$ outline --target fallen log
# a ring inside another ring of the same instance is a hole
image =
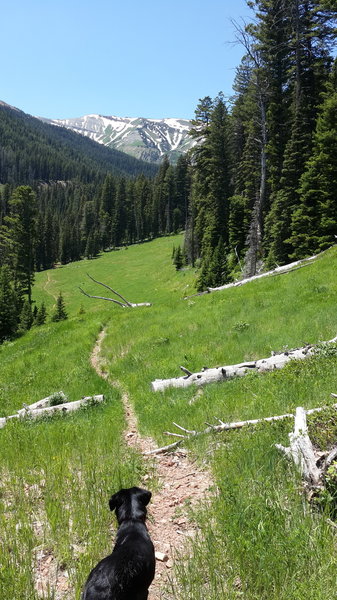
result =
[[[286,274],[294,270],[310,265],[319,255],[319,254],[310,257],[293,262],[286,265],[276,267],[275,269],[233,282],[221,286],[215,287],[208,287],[205,291],[197,293],[192,296],[188,296],[184,297],[185,300],[195,296],[202,295],[231,288],[239,287],[245,284],[268,276]]]
[[[274,269],[249,277],[216,287],[209,287],[205,290],[201,292],[191,295],[184,297],[184,300],[198,296],[206,295],[207,294],[218,291],[222,291],[231,288],[239,287],[247,283],[269,276],[273,276],[285,274],[289,273],[303,267],[309,266],[322,253],[303,259],[287,264],[288,265],[279,266]]]
[[[312,443],[308,434],[306,415],[306,410],[302,407],[297,407],[296,411],[294,431],[289,434],[290,446],[286,447],[280,444],[276,444],[275,447],[284,453],[287,457],[291,457],[294,463],[300,472],[304,480],[312,487],[321,487],[324,469],[318,468],[317,463],[320,457],[316,456]]]
[[[24,404],[22,409],[18,410],[17,413],[20,416],[24,416],[29,411],[31,411],[49,406],[50,406],[50,402],[57,396],[60,399],[62,399],[62,403],[60,400],[59,404],[65,404],[67,400],[67,396],[65,395],[63,391],[60,391],[29,405]]]
[[[22,419],[26,418],[33,419],[37,419],[44,416],[48,416],[58,412],[67,413],[75,411],[82,407],[91,403],[99,403],[104,401],[104,395],[97,395],[85,397],[77,401],[63,403],[53,406],[46,406],[46,401],[50,401],[51,396],[31,405],[26,406],[15,414],[0,419],[0,429],[5,427],[8,421],[14,419]],[[42,402],[44,405],[40,406]]]
[[[164,432],[165,435],[172,436],[179,436],[179,440],[169,445],[146,452],[143,454],[160,454],[172,450],[178,446],[184,441],[188,441],[193,438],[212,433],[217,433],[244,428],[244,427],[256,425],[264,422],[268,423],[295,417],[294,413],[286,413],[286,414],[234,422],[225,422],[218,418],[215,419],[220,423],[216,425],[206,424],[209,426],[205,429],[200,431],[193,430],[189,430],[175,423],[172,424],[182,431],[183,431],[187,434],[185,435],[169,432]],[[323,411],[329,408],[337,409],[337,404],[310,409],[305,411],[307,415]],[[325,460],[325,469],[329,466],[334,459],[334,454],[332,450]],[[330,396],[336,397],[335,393]],[[337,450],[335,450],[336,454],[337,456]]]
[[[240,363],[236,365],[226,365],[222,367],[217,367],[209,369],[204,369],[195,374],[189,371],[185,377],[174,377],[167,379],[156,379],[150,383],[153,392],[162,392],[166,389],[171,387],[178,388],[184,388],[193,385],[204,385],[223,381],[232,377],[242,377],[250,372],[258,373],[262,373],[276,369],[282,369],[286,364],[292,360],[302,360],[314,355],[317,346],[309,345],[297,349],[279,353],[274,353],[268,358],[263,358],[249,362]],[[337,336],[324,344],[330,344],[337,342]]]

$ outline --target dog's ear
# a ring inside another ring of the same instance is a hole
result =
[[[120,492],[116,492],[118,493],[113,494],[110,499],[109,502],[109,506],[111,511],[115,510],[117,508],[121,505],[121,497]]]
[[[143,506],[147,506],[150,501],[152,494],[150,491],[143,489],[141,489],[141,493],[139,495],[139,500],[145,505]]]

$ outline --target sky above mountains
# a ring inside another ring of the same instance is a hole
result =
[[[244,49],[232,43],[236,34],[230,19],[250,21],[251,13],[244,0],[173,0],[167,2],[156,0],[98,0],[94,2],[87,0],[18,0],[12,3],[2,3],[1,12],[3,26],[0,38],[0,50],[2,58],[0,99],[28,113],[49,118],[70,118],[92,113],[134,117],[160,118],[167,117],[192,118],[199,98],[208,95],[214,97],[221,89],[227,97],[231,95],[233,79]]]

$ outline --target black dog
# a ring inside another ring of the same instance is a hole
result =
[[[151,492],[137,487],[122,489],[111,497],[109,502],[110,510],[115,510],[119,526],[113,551],[110,555],[99,562],[89,575],[83,591],[82,600],[148,600],[148,589],[154,577],[155,569],[155,561],[154,548],[145,524],[147,511],[146,506],[149,502],[151,497]]]

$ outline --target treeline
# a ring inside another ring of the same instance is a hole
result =
[[[0,341],[11,338],[24,330],[23,322],[33,323],[31,316],[24,316],[32,307],[32,289],[35,272],[53,267],[57,263],[65,264],[83,258],[92,259],[102,251],[109,251],[126,245],[182,230],[186,223],[190,190],[190,171],[188,158],[181,156],[176,166],[172,166],[165,157],[155,178],[148,178],[143,175],[128,179],[107,174],[102,184],[73,182],[45,183],[33,186],[18,186],[13,189],[8,183],[0,187]]]
[[[238,68],[234,88],[235,94],[228,106],[221,93],[216,99],[205,97],[197,106],[191,134],[199,141],[193,152],[191,171],[192,181],[184,251],[189,263],[194,264],[197,259],[201,262],[197,283],[198,289],[226,283],[238,270],[252,276],[262,264],[268,267],[289,262],[324,249],[334,243],[337,233],[337,69],[332,54],[336,33],[337,8],[335,2],[291,0],[255,0],[247,3],[254,11],[254,23],[244,27],[236,26],[237,38],[244,48],[244,56]]]

